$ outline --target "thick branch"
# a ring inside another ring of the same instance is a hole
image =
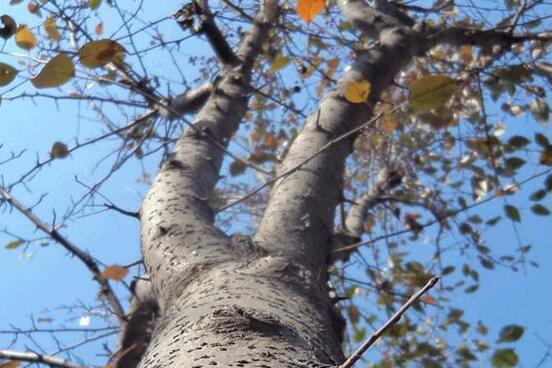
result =
[[[38,354],[33,352],[22,352],[7,350],[0,350],[0,358],[8,359],[16,361],[22,361],[34,363],[40,363],[48,365],[51,367],[68,368],[87,368],[86,366],[80,365],[55,356]]]
[[[186,272],[192,272],[195,264],[214,264],[230,257],[229,239],[213,225],[214,213],[209,203],[212,191],[218,179],[225,149],[231,137],[237,129],[247,107],[251,69],[277,13],[277,1],[265,0],[265,5],[259,13],[254,24],[248,31],[236,53],[239,62],[235,65],[227,65],[223,67],[204,105],[196,117],[193,124],[179,139],[171,156],[163,165],[143,203],[142,210],[142,246],[144,257],[148,270],[152,270],[154,288],[161,293],[160,300],[169,303],[181,288],[166,287],[172,280],[177,279],[179,285],[183,286],[181,280]],[[165,272],[154,272],[162,268]],[[160,305],[162,312],[165,305]]]
[[[197,0],[195,1],[201,20],[201,30],[206,36],[210,44],[220,61],[224,64],[234,64],[237,60],[235,55],[228,43],[227,44],[226,38],[222,33],[216,24],[212,13],[210,10],[207,0]]]
[[[61,235],[56,229],[51,227],[44,222],[29,209],[15,198],[6,190],[0,186],[0,196],[9,204],[15,208],[28,219],[38,228],[51,237],[55,241],[63,247],[70,253],[82,261],[92,274],[95,280],[99,283],[101,291],[111,307],[114,313],[118,318],[123,326],[125,322],[124,315],[124,310],[114,291],[111,287],[108,280],[103,278],[97,262],[92,257],[66,238]]]

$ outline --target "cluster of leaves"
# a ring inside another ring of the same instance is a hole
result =
[[[373,367],[406,366],[414,361],[425,367],[459,366],[468,368],[480,360],[498,368],[515,367],[519,361],[513,346],[502,346],[520,340],[525,329],[517,324],[503,327],[494,347],[485,323],[466,321],[461,305],[450,305],[451,295],[477,293],[481,281],[480,270],[510,269],[516,271],[534,262],[529,260],[531,245],[519,243],[507,251],[486,243],[482,233],[500,224],[503,217],[515,224],[522,221],[521,211],[511,197],[521,189],[526,178],[542,181],[542,186],[529,195],[532,213],[541,217],[551,214],[545,202],[552,191],[552,145],[544,132],[550,119],[546,93],[552,73],[546,74],[546,64],[535,65],[551,54],[549,44],[540,41],[518,46],[509,57],[501,50],[489,50],[467,45],[456,49],[441,46],[411,63],[373,109],[382,117],[357,140],[344,183],[344,195],[351,203],[364,194],[382,167],[400,165],[405,173],[402,183],[386,200],[369,209],[363,239],[375,238],[371,248],[361,248],[348,264],[338,264],[331,270],[337,293],[348,300],[340,304],[349,323],[349,350],[360,342],[406,299],[435,273],[443,276],[443,287],[436,296],[426,296],[415,307],[418,313],[400,321],[382,343],[383,356]],[[243,129],[234,138],[236,159],[226,165],[231,180],[223,180],[219,190],[222,201],[243,194],[267,178],[251,171],[256,165],[271,175],[296,135],[307,113],[314,111],[324,93],[335,86],[336,78],[370,41],[344,19],[335,6],[322,0],[299,0],[286,4],[277,28],[273,32],[255,69],[253,96]],[[19,24],[9,15],[1,15],[0,37],[31,53],[36,51],[35,63],[42,68],[26,77],[14,66],[0,61],[0,87],[13,86],[18,77],[36,88],[54,88],[61,97],[69,93],[57,88],[69,82],[104,82],[136,93],[116,72],[117,68],[135,75],[142,55],[178,52],[188,33],[170,45],[151,25],[151,42],[138,51],[136,45],[107,38],[94,40],[81,34],[82,44],[71,45],[71,28],[94,29],[97,37],[101,36],[104,23],[88,24],[85,16],[80,24],[77,15],[117,9],[109,2],[90,0],[81,3],[71,20],[55,7],[37,28]],[[178,135],[180,125],[163,119],[159,133],[142,123],[120,136],[122,147],[133,149],[134,156],[144,161],[146,144],[157,143],[150,151],[166,150]],[[417,20],[433,24],[482,29],[485,22],[475,14],[457,11],[472,5],[451,3],[439,14],[426,13]],[[241,25],[251,20],[223,5],[215,10],[230,41],[239,41]],[[218,69],[215,58],[189,57],[186,65],[196,68],[197,77],[190,82],[195,85],[214,79]],[[372,87],[366,79],[348,82],[339,93],[350,103],[366,104]],[[159,80],[168,81],[156,90],[180,90],[188,82],[172,82],[176,67],[166,73],[149,71],[137,78],[152,87]],[[551,31],[536,11],[522,16],[521,32]],[[264,199],[262,194],[237,209],[254,225]],[[474,213],[477,206],[495,198],[503,201],[503,213],[487,217]],[[111,264],[102,271],[103,278],[122,281],[128,276],[128,267]],[[58,141],[51,146],[49,158],[65,158],[75,150]],[[426,236],[432,244],[430,254],[417,254],[411,247]],[[522,4],[505,0],[500,14],[507,20]],[[504,121],[530,116],[527,129],[512,129]],[[39,16],[48,10],[48,1],[37,4],[31,1],[27,11]],[[7,243],[5,249],[15,249],[28,243],[21,237]],[[234,223],[235,211],[220,214],[220,223]],[[243,13],[256,8],[255,2],[238,1]],[[119,110],[117,99],[108,95]],[[438,1],[433,6],[438,9],[444,2]],[[126,39],[132,39],[133,31],[129,30]],[[129,60],[128,50],[133,50],[133,58]],[[124,115],[137,115],[129,109]]]

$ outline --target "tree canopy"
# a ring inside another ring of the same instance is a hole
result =
[[[48,359],[59,355],[80,364],[108,366],[129,352],[119,349],[116,335],[125,321],[131,288],[145,271],[137,243],[111,252],[121,259],[107,262],[97,255],[110,253],[95,243],[95,230],[119,216],[132,219],[127,232],[137,232],[139,216],[156,211],[146,195],[160,167],[182,169],[179,157],[184,156],[202,172],[210,170],[206,161],[221,170],[181,189],[200,194],[203,186],[216,188],[207,196],[190,199],[199,219],[213,217],[219,228],[228,233],[250,234],[256,229],[286,228],[291,233],[308,229],[294,241],[313,244],[327,241],[324,226],[330,225],[332,248],[328,265],[330,296],[346,322],[343,349],[349,354],[434,276],[440,276],[439,286],[424,296],[378,341],[378,353],[367,357],[370,367],[515,367],[521,361],[514,347],[525,331],[522,311],[498,331],[489,332],[488,321],[464,318],[464,306],[451,302],[451,295],[465,295],[465,300],[477,299],[484,272],[530,274],[539,265],[532,248],[547,245],[525,243],[526,223],[549,215],[552,186],[549,91],[552,81],[551,47],[552,37],[551,3],[543,0],[438,1],[330,0],[263,1],[235,0],[176,2],[96,0],[11,0],[0,7],[0,117],[21,124],[26,119],[23,110],[37,110],[46,120],[51,109],[70,120],[51,129],[34,121],[33,139],[0,142],[0,204],[4,252],[37,253],[28,270],[47,259],[50,247],[59,246],[94,277],[99,298],[65,306],[52,313],[54,320],[34,321],[31,328],[10,326],[9,315],[2,318],[0,343],[11,350],[26,351],[29,343],[47,346]],[[287,192],[300,189],[327,222],[317,220],[303,204],[270,205]],[[329,175],[311,188],[306,167],[322,156]],[[20,361],[49,363],[34,356],[1,355],[0,368],[17,367]],[[205,149],[186,140],[187,135],[200,137],[219,150],[205,159]],[[66,321],[81,318],[82,344],[78,342]],[[512,231],[510,244],[496,244],[490,233]],[[71,192],[44,182],[55,178],[71,183]],[[92,348],[102,355],[99,361],[79,361],[79,354],[89,355]],[[102,316],[101,328],[87,327],[86,316]],[[30,226],[9,224],[21,213]],[[153,227],[142,219],[143,242]],[[120,183],[138,195],[126,200]],[[2,111],[18,105],[21,112],[8,116]],[[292,226],[282,211],[291,218],[305,211]],[[212,127],[213,114],[226,123]],[[164,266],[157,257],[147,267]],[[296,257],[308,257],[309,253],[298,248]]]

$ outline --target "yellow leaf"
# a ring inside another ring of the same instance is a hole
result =
[[[384,120],[382,124],[382,127],[384,131],[388,132],[392,132],[397,126],[398,125],[396,121],[394,120]]]
[[[116,265],[107,266],[101,274],[102,277],[106,279],[112,279],[118,281],[122,280],[128,273],[128,269],[123,266],[114,264]]]
[[[289,64],[290,60],[291,59],[287,56],[282,55],[278,55],[274,60],[270,66],[271,71],[274,72],[279,70],[283,68]]]
[[[103,66],[110,62],[119,60],[123,57],[124,48],[116,42],[108,39],[104,39],[96,41],[91,41],[82,46],[79,52],[79,60],[85,67],[92,68]]]
[[[0,362],[0,368],[17,368],[20,366],[20,362],[15,360],[9,360],[11,361],[4,362]]]
[[[428,110],[431,109],[438,108],[445,104],[449,99],[459,88],[461,81],[456,80],[444,74],[438,75],[431,75],[423,77],[414,81],[410,85],[411,92],[409,100],[410,106],[416,109]]]
[[[312,21],[317,15],[325,6],[325,0],[297,0],[296,10],[300,18],[307,22]]]
[[[56,141],[52,146],[50,154],[52,158],[64,158],[68,156],[69,152],[67,145],[62,142],[58,141]]]
[[[0,86],[4,86],[7,85],[13,81],[18,72],[16,69],[11,66],[7,64],[3,63],[0,62]]]
[[[43,25],[46,32],[49,38],[55,41],[59,41],[61,37],[55,22],[55,17],[49,17],[44,21]]]
[[[61,86],[72,78],[74,74],[74,66],[70,57],[65,54],[59,54],[51,59],[35,77],[31,79],[31,83],[37,88],[49,88]]]
[[[89,8],[93,9],[97,9],[101,4],[101,0],[88,0],[88,4]]]
[[[33,49],[36,45],[36,38],[32,31],[25,25],[20,25],[17,29],[15,36],[15,40],[17,45],[22,48],[28,50]]]
[[[5,245],[5,249],[7,249],[9,250],[17,248],[24,243],[24,241],[20,239],[17,239],[9,242]],[[1,368],[1,364],[0,367]]]
[[[367,102],[369,94],[371,89],[371,85],[369,81],[365,80],[361,80],[359,81],[355,81],[347,83],[344,89],[344,95],[345,99],[352,103],[362,103]]]

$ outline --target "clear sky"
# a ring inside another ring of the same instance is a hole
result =
[[[535,185],[530,183],[521,193],[508,199],[522,209],[523,222],[517,226],[523,244],[533,244],[533,250],[529,257],[540,264],[539,268],[528,267],[516,273],[506,269],[480,270],[482,287],[474,294],[456,293],[449,295],[450,304],[466,310],[466,319],[473,321],[481,320],[486,322],[496,335],[502,326],[513,323],[526,326],[525,334],[517,347],[522,360],[521,367],[534,368],[548,348],[540,340],[552,345],[552,242],[550,217],[538,217],[530,214],[528,197]],[[0,232],[0,330],[31,327],[31,315],[38,327],[49,328],[62,324],[67,327],[76,327],[87,322],[80,318],[90,316],[89,327],[104,326],[103,319],[93,310],[84,310],[81,305],[94,305],[97,289],[85,267],[52,242],[44,246],[33,245],[26,249],[6,250],[2,247],[14,238],[8,234]],[[83,106],[64,101],[57,105],[49,100],[25,99],[16,101],[3,101],[0,106],[0,162],[12,152],[27,150],[20,159],[0,167],[0,178],[8,184],[33,165],[36,155],[46,158],[53,141],[74,142],[74,136],[91,137],[101,132],[101,126],[94,121],[94,116]],[[106,166],[96,167],[97,153],[110,148],[110,143],[88,147],[63,160],[57,160],[40,171],[29,188],[18,187],[14,194],[27,204],[35,203],[43,193],[47,195],[36,209],[37,214],[49,222],[53,219],[53,210],[61,214],[71,203],[71,198],[79,198],[86,190],[74,178],[90,183],[105,172]],[[136,219],[104,212],[96,215],[80,218],[62,232],[105,264],[129,264],[139,259],[139,227]],[[131,210],[137,210],[147,186],[139,182],[144,167],[136,160],[130,160],[101,190],[120,207]],[[24,217],[4,207],[0,215],[0,228],[22,237],[32,238],[41,236]],[[490,247],[511,252],[518,247],[512,224],[504,221],[485,235]],[[149,14],[168,15],[180,5],[179,1],[155,2],[145,1]],[[8,13],[28,24],[39,24],[37,18],[8,5],[8,0],[0,0],[0,14]],[[508,134],[529,129],[534,123],[529,117],[506,122],[511,129]],[[98,355],[98,344],[80,351],[83,356],[97,364],[104,362],[105,358]],[[479,209],[486,213],[502,214],[502,201],[496,200]],[[8,347],[13,336],[0,334],[0,349]],[[145,163],[145,171],[152,174],[156,173],[156,164],[153,158]],[[39,338],[40,343],[50,352],[57,350],[48,338]],[[207,51],[198,46],[185,51],[190,54]],[[39,350],[30,340],[24,340],[30,350]],[[78,343],[74,335],[64,339],[65,343]],[[157,67],[162,67],[162,61],[152,58],[151,63]],[[108,18],[104,18],[108,35],[111,27]],[[412,247],[424,247],[420,240]],[[124,295],[128,294],[123,287],[117,286]],[[547,137],[552,140],[548,124]],[[370,354],[378,355],[375,348]],[[69,313],[65,307],[73,306]],[[13,348],[24,349],[21,344]],[[545,366],[552,366],[551,359]]]

